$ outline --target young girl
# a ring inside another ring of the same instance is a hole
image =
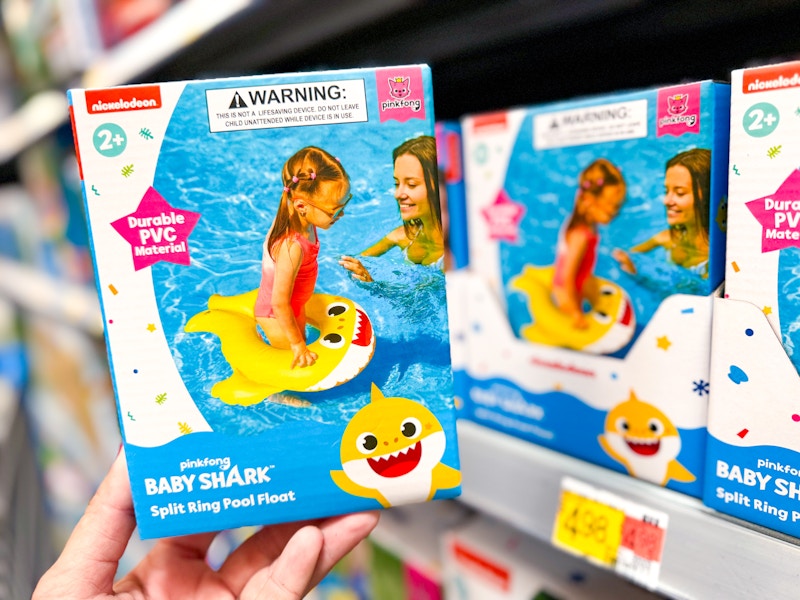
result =
[[[580,329],[587,327],[583,309],[584,285],[593,272],[599,240],[597,224],[608,224],[618,213],[626,195],[626,184],[621,172],[615,165],[606,159],[601,158],[596,160],[584,169],[579,178],[579,185],[572,214],[563,231],[557,248],[552,285],[552,297],[557,308],[572,319],[573,327]]]
[[[360,253],[360,256],[374,257],[382,255],[395,247],[399,247],[407,261],[422,265],[442,264],[444,255],[444,237],[438,191],[438,171],[435,138],[431,136],[421,136],[407,141],[393,150],[395,198],[398,203],[402,224],[373,245]],[[370,282],[372,278],[367,270],[359,260],[353,257],[343,256],[339,263],[359,280]]]
[[[255,306],[255,318],[272,346],[293,350],[292,368],[312,366],[318,355],[308,350],[305,338],[305,304],[314,292],[318,269],[317,257],[319,249],[317,228],[328,229],[344,214],[344,210],[351,197],[349,178],[339,161],[321,148],[307,147],[300,150],[285,163],[282,173],[283,191],[277,213],[263,246],[262,275]]]
[[[671,158],[666,164],[664,202],[668,227],[651,238],[631,248],[630,253],[640,253],[649,252],[660,247],[666,250],[670,261],[674,264],[688,269],[705,279],[708,275],[709,235],[709,207],[711,154],[710,150],[698,148],[682,152]],[[629,253],[617,248],[613,253],[613,257],[619,262],[622,269],[630,274],[636,274],[636,268]]]

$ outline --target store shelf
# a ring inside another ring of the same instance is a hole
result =
[[[93,335],[100,336],[104,333],[99,302],[94,289],[76,284],[58,280],[42,272],[8,259],[0,258],[0,296],[8,299],[29,311],[52,318],[58,321],[84,330]]]
[[[462,419],[458,425],[463,487],[462,500],[472,507],[505,520],[521,530],[547,541],[551,539],[563,478],[567,476],[645,507],[668,514],[668,525],[657,592],[672,598],[724,598],[728,600],[756,598],[797,598],[798,566],[800,562],[800,541],[718,513],[703,506],[699,500],[570,457]]]

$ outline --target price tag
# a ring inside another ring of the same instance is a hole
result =
[[[617,554],[622,538],[622,527],[625,517],[625,512],[568,490],[562,490],[561,501],[556,520],[553,537],[554,544],[569,551],[594,560],[607,567],[613,567],[616,562]]]
[[[576,554],[632,580],[641,585],[653,589],[657,587],[668,516],[664,513],[646,508],[615,495],[567,477],[562,480],[561,496],[552,535],[553,544],[569,552]]]

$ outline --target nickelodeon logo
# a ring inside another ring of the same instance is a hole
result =
[[[159,86],[133,86],[135,87],[97,90],[86,90],[85,95],[88,114],[93,114],[137,110],[156,109],[162,106]]]

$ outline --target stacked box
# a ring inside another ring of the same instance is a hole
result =
[[[701,495],[708,398],[711,297],[724,275],[726,172],[728,143],[729,85],[704,81],[685,85],[608,95],[466,117],[462,121],[467,188],[471,283],[467,297],[468,373],[472,381],[464,416],[478,422],[619,471],[697,496]]]
[[[733,71],[732,82],[729,218],[725,297],[715,300],[712,351],[712,391],[710,407],[707,476],[704,501],[715,509],[800,537],[800,413],[796,401],[800,395],[798,337],[800,317],[800,301],[797,294],[800,236],[800,147],[798,143],[800,132],[800,61]]]
[[[139,528],[144,538],[297,520],[456,496],[460,490],[444,275],[440,262],[425,266],[408,261],[398,248],[370,260],[373,282],[357,281],[341,262],[403,225],[393,193],[393,149],[423,135],[430,146],[429,171],[435,183],[436,166],[430,72],[425,65],[166,83],[69,92],[69,98],[108,347]],[[268,232],[282,210],[289,209],[288,224],[313,215],[318,247],[316,283],[302,309],[307,321],[306,342],[317,358],[312,366],[292,366],[293,352],[270,345],[256,323],[255,308]],[[321,167],[310,161],[321,154],[329,156]],[[287,164],[302,149],[303,162]]]

